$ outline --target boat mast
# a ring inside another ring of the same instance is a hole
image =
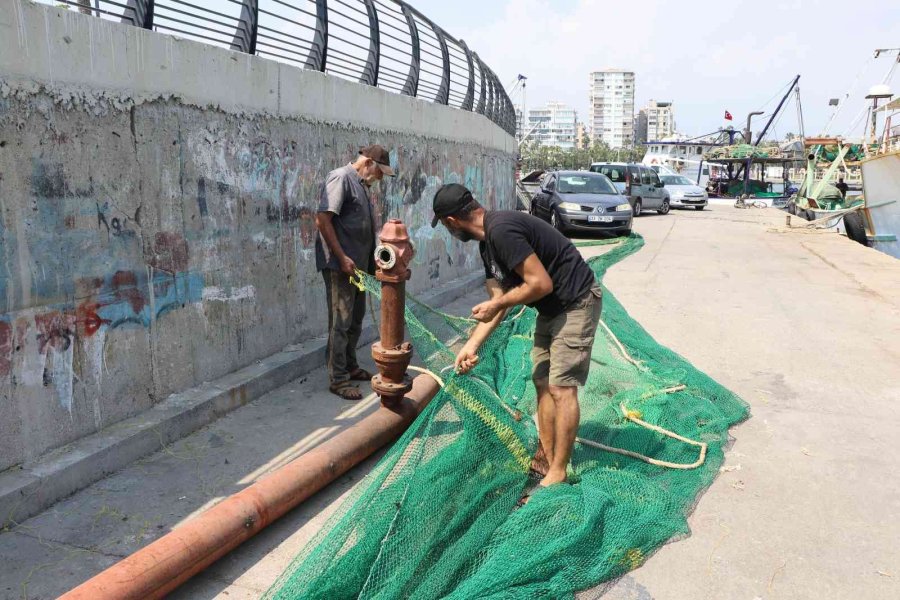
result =
[[[798,81],[799,81],[800,76],[798,73],[788,90],[782,98],[777,107],[760,133],[753,145],[757,147],[767,132],[772,123],[777,116],[787,99],[792,92]]]

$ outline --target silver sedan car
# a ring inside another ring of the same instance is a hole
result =
[[[669,191],[670,205],[673,208],[677,208],[692,207],[696,210],[701,210],[708,205],[708,194],[704,189],[696,185],[689,179],[681,175],[673,175],[660,173],[659,176],[661,181],[665,183],[665,189]]]

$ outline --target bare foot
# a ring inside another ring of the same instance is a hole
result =
[[[547,487],[553,485],[566,482],[567,477],[565,472],[558,473],[551,470],[547,474],[540,482],[539,485],[543,487]]]

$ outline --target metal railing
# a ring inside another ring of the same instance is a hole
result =
[[[515,115],[512,102],[495,74],[461,39],[456,39],[408,4],[397,0],[47,0],[48,4],[67,5],[83,13],[268,58],[433,102],[483,114],[510,134],[515,136]]]

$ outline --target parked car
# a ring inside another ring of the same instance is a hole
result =
[[[633,209],[627,198],[621,194],[613,183],[604,175],[582,171],[553,171],[547,173],[542,180],[541,187],[532,197],[530,213],[549,222],[557,229],[564,233],[571,231],[606,231],[626,236],[631,233]]]
[[[676,175],[661,173],[660,178],[669,194],[670,202],[670,207],[677,208],[692,207],[696,210],[703,210],[708,204],[708,195],[706,190],[695,184],[685,177],[681,175]]]
[[[670,203],[669,194],[657,173],[650,168],[638,163],[593,163],[590,168],[591,172],[599,173],[609,178],[620,192],[628,197],[633,207],[635,216],[639,216],[643,209],[654,209],[661,214],[669,213]]]

